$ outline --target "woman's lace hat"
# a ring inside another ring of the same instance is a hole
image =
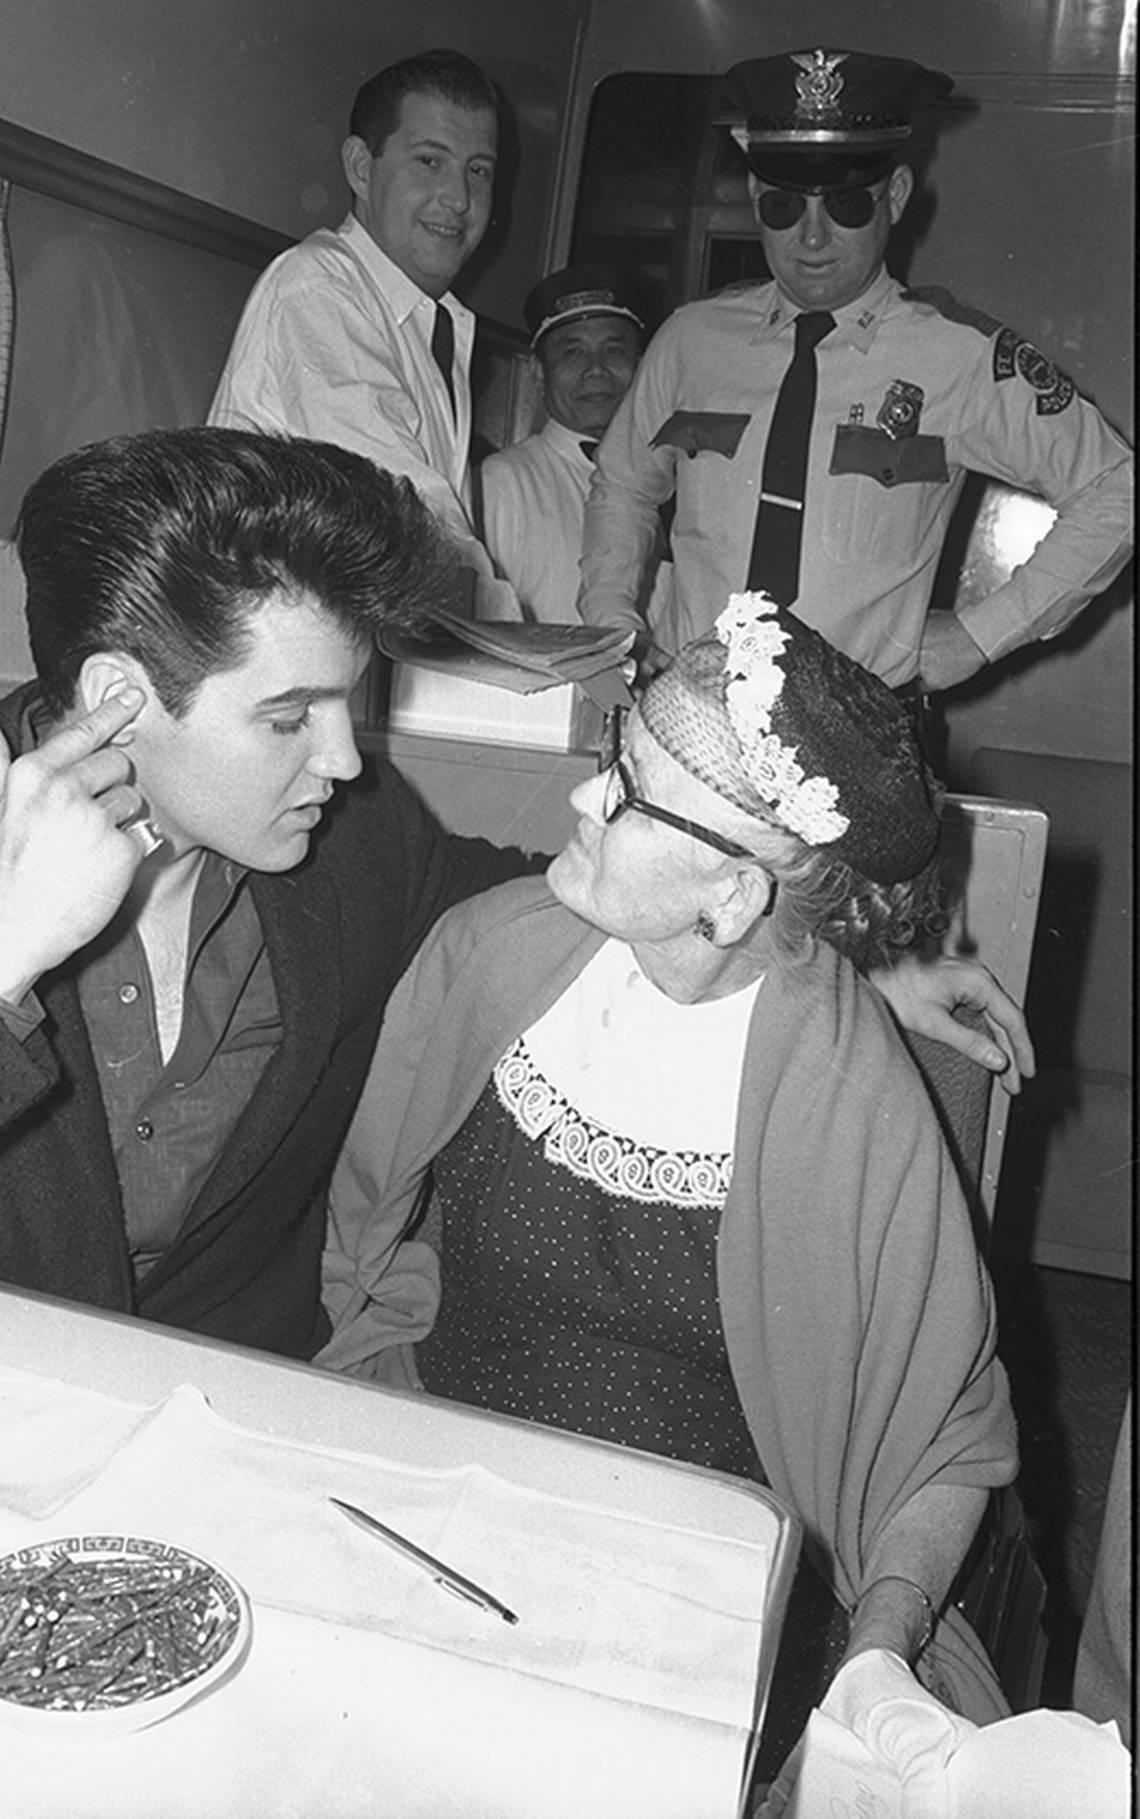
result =
[[[809,846],[835,856],[875,883],[891,884],[915,877],[934,855],[939,831],[930,778],[907,711],[884,683],[762,592],[732,595],[710,634],[687,646],[646,691],[639,704],[640,718],[653,737],[684,768],[745,813],[756,814],[760,805]]]

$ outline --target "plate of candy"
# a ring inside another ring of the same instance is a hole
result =
[[[117,1535],[83,1535],[34,1544],[0,1558],[0,1722],[80,1731],[85,1735],[136,1730],[157,1722],[230,1677],[244,1661],[251,1635],[250,1605],[240,1586],[213,1563],[168,1542]]]

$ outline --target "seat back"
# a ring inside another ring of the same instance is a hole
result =
[[[1042,810],[1020,803],[952,794],[945,803],[943,844],[955,908],[944,951],[984,962],[1019,1005],[1024,1005],[1042,884],[1049,819]],[[950,1595],[986,1647],[1013,1712],[1035,1709],[1041,1701],[1048,1640],[1044,1622],[1047,1592],[1017,1489],[1008,1485],[992,1494],[986,1516]],[[979,1242],[985,1247],[992,1229],[1010,1099],[985,1070],[944,1045],[913,1037],[910,1044],[939,1110],[946,1135],[972,1199]]]
[[[987,966],[1018,1005],[1024,1002],[1038,914],[1049,820],[1041,809],[1020,803],[953,794],[945,802],[943,846],[954,908],[952,924],[943,946],[945,953],[973,957]],[[992,1229],[1011,1098],[982,1068],[939,1043],[913,1038],[910,1045],[940,1111],[950,1145],[973,1197],[982,1241]]]

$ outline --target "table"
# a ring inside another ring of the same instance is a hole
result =
[[[209,1819],[213,1814],[439,1819],[442,1813],[501,1819],[634,1819],[638,1813],[727,1819],[739,1809],[797,1550],[796,1525],[770,1494],[746,1482],[454,1405],[336,1377],[301,1365],[29,1294],[0,1290],[0,1551],[109,1524],[175,1541],[213,1558],[246,1586],[254,1608],[254,1643],[247,1663],[229,1683],[163,1723],[126,1737],[74,1747],[0,1725],[4,1769],[0,1810],[30,1819]],[[462,1545],[469,1575],[521,1610],[517,1631],[456,1600],[326,1511],[323,1490],[383,1511],[407,1534],[412,1521],[446,1521],[446,1560]]]

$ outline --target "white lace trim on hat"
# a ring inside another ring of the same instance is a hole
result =
[[[724,1203],[731,1175],[732,1155],[658,1150],[626,1139],[581,1115],[541,1073],[520,1036],[497,1064],[492,1077],[500,1102],[527,1138],[542,1142],[545,1159],[611,1194],[648,1203],[668,1203],[685,1207],[720,1208]]]
[[[779,660],[792,635],[773,619],[779,608],[764,592],[733,594],[714,625],[718,638],[727,647],[725,700],[728,715],[741,746],[744,770],[764,801],[769,803],[786,827],[814,847],[829,844],[846,833],[850,819],[838,810],[838,787],[825,776],[807,777],[797,759],[797,748],[784,743],[771,727],[771,713],[781,694],[785,677]]]

